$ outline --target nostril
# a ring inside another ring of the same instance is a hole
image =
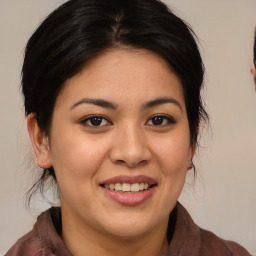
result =
[[[150,160],[151,156],[151,153],[147,147],[139,147],[136,143],[132,146],[133,145],[125,145],[121,143],[119,146],[119,144],[114,146],[113,147],[109,153],[109,157],[112,163],[125,166],[132,168],[146,164]]]
[[[119,164],[125,164],[125,161],[123,160],[117,160],[116,163]]]
[[[116,160],[115,163],[121,165],[125,165],[131,168],[134,167],[140,166],[146,164],[147,162],[147,160],[135,161],[130,161],[120,160]]]
[[[136,166],[142,166],[147,164],[149,162],[147,160],[143,160],[139,162]]]

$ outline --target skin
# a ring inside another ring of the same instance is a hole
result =
[[[251,69],[251,73],[253,77],[255,86],[255,91],[256,89],[256,68],[253,66]]]
[[[49,137],[42,133],[38,127],[33,113],[28,116],[28,128],[39,166],[43,168],[54,167],[59,188],[63,222],[62,237],[67,247],[73,255],[142,255],[152,256],[161,255],[168,247],[166,233],[169,215],[175,205],[183,187],[187,170],[194,153],[194,148],[190,141],[189,127],[182,87],[179,79],[164,60],[157,55],[146,50],[124,49],[110,49],[87,63],[82,71],[66,82],[56,101]],[[119,175],[135,176],[140,175],[145,175],[156,180],[157,184],[151,197],[139,205],[129,206],[120,204],[107,197],[99,184],[106,180]],[[115,109],[90,103],[82,102],[84,98],[89,99],[103,99],[114,105]],[[104,116],[99,126],[92,126],[92,119],[87,118],[95,114]],[[167,97],[173,101],[145,107],[148,102]],[[151,117],[158,115],[161,121],[157,126]]]

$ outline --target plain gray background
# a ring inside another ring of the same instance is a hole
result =
[[[256,25],[256,0],[224,0],[220,1],[204,0],[166,0],[170,7],[181,17],[190,23],[199,38],[207,73],[205,81],[206,87],[205,96],[207,107],[211,117],[211,130],[203,136],[201,142],[202,146],[195,161],[199,174],[193,186],[185,185],[183,194],[180,199],[199,225],[212,231],[223,238],[237,241],[247,248],[251,253],[256,254],[256,139],[256,96],[252,79],[249,71],[252,64],[252,53],[254,26]],[[37,215],[43,210],[49,206],[40,199],[33,203],[30,213],[26,210],[24,196],[33,180],[33,172],[39,172],[33,166],[33,155],[28,137],[19,88],[20,80],[20,72],[25,44],[31,34],[47,14],[64,1],[58,0],[0,0],[0,113],[1,119],[0,136],[0,254],[5,253],[12,244],[22,235],[31,229]],[[190,182],[191,174],[188,174],[188,183]]]

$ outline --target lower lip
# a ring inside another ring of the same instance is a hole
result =
[[[123,193],[118,191],[106,189],[101,187],[104,191],[107,196],[108,197],[114,201],[122,205],[129,206],[135,206],[141,204],[147,200],[152,196],[156,186],[153,187],[148,189],[140,192],[132,193]]]

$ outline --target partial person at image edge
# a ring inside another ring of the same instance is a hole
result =
[[[253,76],[255,87],[255,91],[256,89],[256,27],[255,29],[254,36],[254,40],[253,55],[253,67],[251,68],[251,72]]]
[[[197,139],[201,124],[208,121],[208,115],[204,109],[200,92],[203,85],[204,67],[192,30],[179,18],[172,13],[162,2],[155,0],[97,0],[70,0],[56,10],[40,25],[27,44],[22,72],[22,89],[29,133],[36,157],[38,166],[42,169],[42,176],[38,184],[40,189],[48,179],[53,179],[58,186],[61,208],[53,207],[41,214],[34,226],[33,230],[24,236],[7,252],[6,256],[30,256],[113,255],[154,256],[158,255],[171,256],[231,256],[245,256],[250,255],[243,247],[234,242],[223,240],[212,233],[198,227],[181,204],[177,201],[183,187],[187,171],[195,168],[192,161],[197,145]]]

